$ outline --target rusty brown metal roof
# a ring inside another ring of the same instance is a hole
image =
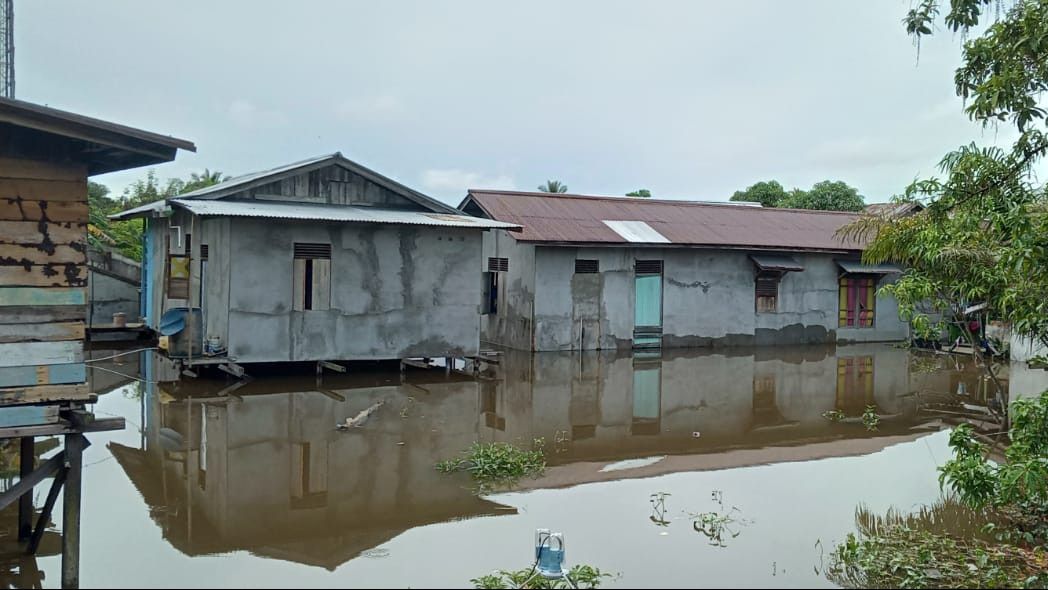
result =
[[[860,250],[863,246],[851,240],[843,241],[835,235],[838,229],[856,219],[858,215],[853,213],[772,208],[703,202],[505,191],[470,190],[461,207],[469,212],[474,204],[492,219],[522,225],[524,230],[512,235],[521,242],[577,244],[615,244],[638,243],[627,239],[610,227],[604,221],[633,221],[644,222],[673,245],[801,250]]]

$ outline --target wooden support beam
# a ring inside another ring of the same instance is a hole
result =
[[[85,439],[82,434],[77,433],[65,436],[65,455],[66,477],[63,505],[61,585],[64,589],[79,589],[80,532],[82,458]]]
[[[53,481],[45,502],[40,514],[31,538],[27,547],[27,553],[31,555],[35,555],[38,549],[44,533],[50,520],[57,497],[62,488],[67,476],[67,470],[63,467],[58,473]]]
[[[347,370],[345,366],[337,364],[332,362],[326,361],[319,361],[318,366],[322,367],[329,370],[341,373],[345,373]]]
[[[27,492],[19,498],[18,529],[18,537],[19,541],[27,539],[31,533],[33,509],[33,490],[30,486]],[[35,450],[33,437],[21,437],[20,442],[20,481],[28,478],[32,473],[35,467]]]
[[[75,385],[47,385],[5,388],[0,389],[0,404],[34,404],[50,402],[77,401],[90,402],[97,397],[86,383]]]
[[[95,420],[81,428],[77,427],[66,422],[61,422],[54,424],[0,429],[0,438],[19,438],[25,436],[50,436],[65,435],[82,432],[86,433],[119,430],[126,428],[124,418],[104,418]]]
[[[228,362],[218,365],[219,369],[233,376],[240,378],[244,377],[246,373],[245,369],[242,366],[232,362]]]
[[[420,361],[412,359],[402,359],[401,362],[402,366],[409,366],[417,368],[428,369],[432,368],[432,366],[425,362]]]
[[[48,477],[58,471],[64,463],[65,459],[65,452],[60,452],[59,454],[44,463],[38,468],[28,475],[20,478],[18,482],[0,495],[0,510],[8,506],[18,500],[25,494],[31,492],[35,486]]]
[[[346,402],[346,397],[332,390],[319,387],[317,387],[316,391],[338,402]]]

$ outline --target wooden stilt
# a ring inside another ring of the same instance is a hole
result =
[[[32,533],[33,499],[33,488],[29,488],[19,499],[18,522],[18,541],[28,539]],[[20,478],[24,479],[32,473],[35,467],[35,458],[34,437],[27,436],[20,439]]]
[[[53,481],[44,505],[42,508],[38,521],[27,548],[27,553],[31,555],[35,555],[52,515],[53,509],[66,478],[67,470],[63,467],[56,475]]]
[[[70,434],[65,436],[66,474],[62,529],[62,561],[61,584],[62,588],[79,588],[80,527],[82,459],[85,439],[81,434]]]

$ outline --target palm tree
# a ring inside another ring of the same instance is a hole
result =
[[[229,175],[224,175],[219,171],[210,171],[206,167],[202,173],[191,173],[189,180],[184,186],[180,192],[184,193],[218,184],[230,179]]]
[[[539,191],[549,193],[566,193],[568,189],[567,185],[564,184],[558,180],[548,180],[545,184],[537,187]]]

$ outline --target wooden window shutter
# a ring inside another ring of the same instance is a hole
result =
[[[294,243],[294,259],[331,259],[331,245],[318,243]]]
[[[635,265],[635,274],[662,274],[663,270],[663,260],[636,260]]]

